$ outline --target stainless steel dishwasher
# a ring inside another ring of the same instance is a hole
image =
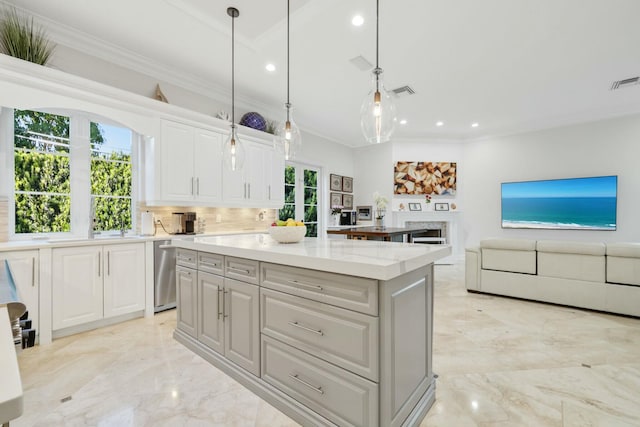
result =
[[[175,247],[171,246],[171,240],[154,241],[154,312],[158,312],[176,307],[176,276],[175,272],[176,262],[176,251]]]

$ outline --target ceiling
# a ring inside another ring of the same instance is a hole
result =
[[[380,0],[380,61],[388,90],[409,84],[417,93],[396,99],[398,119],[406,119],[408,124],[398,127],[393,139],[467,140],[599,119],[640,111],[640,85],[612,91],[611,82],[640,75],[640,24],[640,0]],[[99,1],[75,0],[16,0],[8,2],[35,15],[58,43],[86,49],[97,57],[108,51],[110,60],[125,65],[137,61],[156,71],[161,70],[177,85],[201,86],[201,93],[215,93],[230,97],[230,18],[226,13],[227,6],[235,6],[241,11],[236,23],[236,94],[240,104],[254,106],[268,118],[279,119],[286,99],[286,0],[121,0]],[[359,126],[359,107],[370,86],[370,72],[358,69],[349,60],[360,55],[375,64],[375,0],[291,0],[291,100],[299,127],[352,147],[366,145]],[[358,12],[366,20],[362,27],[351,26],[351,18]],[[277,70],[271,73],[265,71],[266,62],[275,63]]]

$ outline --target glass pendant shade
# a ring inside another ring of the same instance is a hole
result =
[[[366,140],[370,143],[374,144],[388,142],[395,129],[397,123],[396,110],[394,100],[384,87],[381,74],[382,74],[382,69],[374,69],[373,74],[372,90],[366,96],[363,101],[361,108],[361,128]]]
[[[240,142],[237,135],[237,129],[234,123],[232,124],[229,136],[225,142],[223,148],[223,158],[225,166],[230,170],[233,171],[241,170],[244,164],[245,158],[245,152],[243,146]]]
[[[300,131],[299,129],[293,120],[292,113],[292,108],[290,104],[286,104],[284,108],[288,111],[286,115],[287,119],[281,123],[279,125],[276,131],[277,141],[279,150],[284,153],[285,160],[292,160],[299,154],[302,144]]]

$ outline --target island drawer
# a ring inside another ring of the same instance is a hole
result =
[[[268,263],[261,263],[261,286],[325,303],[371,315],[378,315],[378,284],[377,280],[326,272],[324,272]]]
[[[227,277],[253,284],[258,285],[259,281],[258,278],[259,266],[259,262],[254,260],[225,256],[225,277]]]
[[[262,335],[262,379],[337,425],[344,426],[378,426],[378,385],[365,379],[269,337]]]
[[[352,311],[267,289],[260,288],[260,322],[261,332],[355,373],[377,382],[378,378],[378,318]]]
[[[197,269],[197,251],[180,248],[176,248],[176,265],[183,266],[188,268]]]
[[[219,254],[213,254],[205,252],[198,252],[198,256],[197,260],[198,266],[198,270],[215,274],[222,275],[224,274],[224,256]]]

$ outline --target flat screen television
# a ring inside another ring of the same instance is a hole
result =
[[[617,204],[617,176],[594,177],[501,183],[501,198],[502,228],[605,230],[616,230]]]

